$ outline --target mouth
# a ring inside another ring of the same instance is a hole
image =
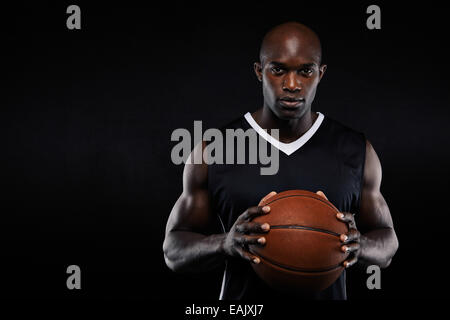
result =
[[[282,107],[286,109],[295,109],[305,102],[305,100],[304,98],[300,98],[282,97],[284,98],[280,98],[279,101]]]

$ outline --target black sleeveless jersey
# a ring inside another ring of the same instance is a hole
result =
[[[261,175],[261,164],[209,164],[208,169],[208,186],[212,212],[218,214],[225,232],[230,230],[238,216],[248,208],[257,205],[261,199],[271,191],[282,191],[296,189],[308,190],[314,192],[322,190],[330,201],[342,212],[358,213],[360,204],[366,141],[363,134],[353,130],[318,112],[318,116],[311,128],[296,141],[291,143],[278,145],[279,153],[279,171],[273,175]],[[229,258],[226,263],[220,298],[225,300],[250,299],[279,299],[294,298],[317,299],[346,299],[346,275],[344,271],[334,284],[320,293],[309,296],[286,296],[269,288],[256,274],[251,267],[250,263],[240,258]],[[223,128],[223,132],[227,129],[254,129],[261,139],[265,133],[248,112],[244,117],[239,118]]]

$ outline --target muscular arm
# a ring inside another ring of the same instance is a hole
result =
[[[389,208],[380,190],[382,175],[381,165],[378,156],[368,140],[366,143],[366,156],[362,191],[360,212],[358,222],[358,228],[361,232],[360,244],[361,246],[359,258],[363,263],[370,264],[376,264],[383,268],[388,267],[392,259],[398,248],[398,242]]]
[[[207,165],[203,163],[201,164],[190,164],[191,156],[185,166],[183,176],[183,191],[172,210],[167,223],[165,238],[163,246],[164,255],[167,266],[174,271],[181,272],[199,272],[211,270],[217,267],[223,263],[225,256],[223,248],[223,244],[226,235],[223,233],[211,234],[217,225],[217,221],[211,213],[209,207],[209,200],[207,186]],[[195,159],[201,159],[203,146],[200,144],[194,149]]]
[[[239,215],[228,232],[219,231],[217,214],[210,212],[210,207],[207,182],[208,167],[205,163],[199,164],[192,162],[190,157],[186,163],[183,178],[183,192],[174,206],[168,220],[163,248],[166,263],[173,271],[184,272],[199,272],[211,270],[222,264],[227,257],[238,257],[253,263],[259,263],[261,259],[247,251],[248,245],[265,245],[265,239],[263,235],[269,231],[270,227],[267,223],[252,222],[255,217],[270,213],[270,206],[262,206],[265,200],[277,193],[272,191],[262,199],[258,205],[249,208]],[[202,159],[205,143],[198,145],[191,154],[196,159]]]

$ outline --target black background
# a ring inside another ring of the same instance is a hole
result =
[[[238,4],[213,2],[206,6],[192,3],[151,6],[128,2],[124,4],[80,2],[82,29],[73,31],[66,28],[68,2],[14,5],[2,8],[1,48],[2,74],[7,83],[3,85],[0,122],[1,132],[1,172],[2,296],[18,298],[141,298],[153,300],[179,299],[184,301],[217,299],[222,275],[220,271],[195,276],[174,274],[163,263],[162,244],[167,217],[182,188],[182,167],[171,163],[170,152],[175,143],[170,141],[172,131],[179,127],[193,130],[193,120],[202,120],[204,128],[220,126],[262,105],[261,89],[252,70],[262,35],[278,23],[293,20],[302,22],[314,29],[321,37],[327,70],[312,108],[366,134],[377,152],[383,167],[382,192],[391,210],[401,246],[390,267],[382,272],[382,290],[368,291],[365,285],[367,276],[363,268],[356,267],[349,271],[349,299],[420,298],[441,298],[448,284],[447,243],[449,135],[448,49],[444,7],[406,3],[396,6],[380,3],[382,30],[368,30],[366,9],[372,2],[328,4],[297,1],[290,3],[258,3],[245,8]],[[80,265],[82,272],[82,290],[69,291],[66,287],[66,268],[72,264]]]

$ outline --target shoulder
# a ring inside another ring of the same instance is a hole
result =
[[[228,129],[235,129],[244,128],[248,126],[248,123],[246,119],[245,118],[245,114],[235,118],[224,125],[223,125],[218,129],[222,131]]]
[[[339,134],[358,137],[364,137],[363,133],[350,127],[351,126],[346,125],[339,121],[326,115],[325,114],[324,121],[324,122],[334,133]],[[365,137],[363,140],[365,141]]]
[[[371,188],[378,188],[381,183],[382,174],[382,170],[381,163],[377,154],[375,150],[369,140],[366,140],[365,143],[366,153],[364,171],[364,186]]]
[[[208,167],[205,162],[203,156],[203,151],[205,147],[205,142],[201,142],[196,145],[189,156],[185,164],[183,174],[183,188],[185,192],[190,193],[198,189],[206,188],[207,186]]]
[[[325,116],[322,124],[324,127],[327,134],[326,138],[331,140],[338,153],[343,154],[350,155],[350,156],[356,152],[363,156],[366,151],[366,139],[365,134],[346,125],[335,119]]]
[[[192,151],[187,160],[185,165],[183,174],[184,188],[186,190],[190,190],[200,188],[206,188],[208,184],[208,180],[209,176],[212,172],[210,167],[212,167],[207,164],[208,160],[204,158],[207,156],[204,152],[206,147],[212,142],[211,140],[203,141],[197,144]],[[242,116],[238,117],[222,126],[217,129],[224,133],[226,129],[232,129],[245,128],[247,123],[243,114]]]
[[[209,128],[217,132],[217,129],[222,136],[222,137],[226,137],[227,131],[228,130],[233,130],[242,129],[246,130],[250,127],[246,119],[245,120],[245,115],[243,115],[230,121],[224,125],[221,126],[217,128]],[[213,140],[208,137],[203,142],[203,149],[204,149],[211,144]]]

